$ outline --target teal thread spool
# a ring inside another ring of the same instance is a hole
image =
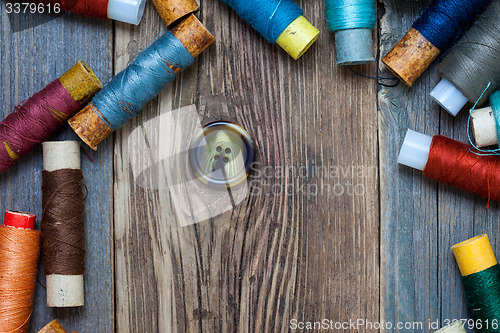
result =
[[[475,327],[479,332],[492,333],[500,331],[500,267],[497,262],[487,235],[481,235],[458,244],[452,247],[452,249],[461,272],[465,295],[470,315],[475,321]]]
[[[376,4],[375,0],[325,0],[327,22],[330,30],[335,33],[335,42],[337,65],[355,65],[369,63],[375,61],[373,54],[373,47],[372,30],[376,25]]]

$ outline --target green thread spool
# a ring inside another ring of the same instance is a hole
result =
[[[452,247],[453,252],[457,261],[462,277],[462,282],[464,287],[464,291],[470,315],[475,321],[475,326],[479,332],[491,333],[496,332],[500,332],[500,266],[497,262],[487,235],[481,235],[458,244]]]

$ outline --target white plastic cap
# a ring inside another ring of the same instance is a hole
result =
[[[108,18],[114,20],[132,24],[137,25],[139,24],[142,18],[145,8],[146,0],[109,0],[108,5]]]
[[[442,79],[430,93],[431,97],[435,99],[438,104],[440,105],[453,116],[456,116],[460,110],[464,107],[468,100],[455,86],[445,79]]]
[[[427,163],[432,140],[432,137],[417,132],[409,129],[408,130],[399,154],[398,163],[420,170],[424,170]]]

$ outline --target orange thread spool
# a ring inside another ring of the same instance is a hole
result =
[[[5,216],[4,225],[0,225],[0,333],[21,333],[28,332],[29,322],[32,312],[34,295],[36,280],[37,264],[40,256],[41,238],[41,232],[33,230],[36,216],[32,214],[10,211],[6,211]]]

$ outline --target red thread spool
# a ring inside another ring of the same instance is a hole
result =
[[[61,10],[89,17],[92,17],[102,19],[110,19],[137,25],[139,24],[143,15],[146,1],[144,0],[38,0],[39,3],[49,4],[52,5],[59,4],[61,9]]]
[[[33,230],[35,226],[36,215],[28,213],[12,211],[5,211],[4,226],[12,227],[20,229]]]
[[[66,120],[82,108],[96,92],[102,88],[102,84],[87,65],[80,61],[58,78],[19,106],[0,123],[0,173],[6,172],[22,157],[39,144],[45,141],[62,126],[66,124]]]
[[[32,312],[34,295],[36,280],[37,264],[40,256],[41,236],[41,232],[33,230],[36,216],[32,214],[12,211],[6,211],[5,216],[4,225],[0,225],[0,332],[24,333],[28,332],[29,323]]]
[[[422,170],[426,177],[442,182],[476,194],[482,197],[488,198],[488,206],[490,198],[500,202],[500,158],[497,156],[490,156],[478,155],[474,153],[469,145],[438,135],[431,138],[425,135],[409,130],[402,147],[398,161],[400,163]]]

